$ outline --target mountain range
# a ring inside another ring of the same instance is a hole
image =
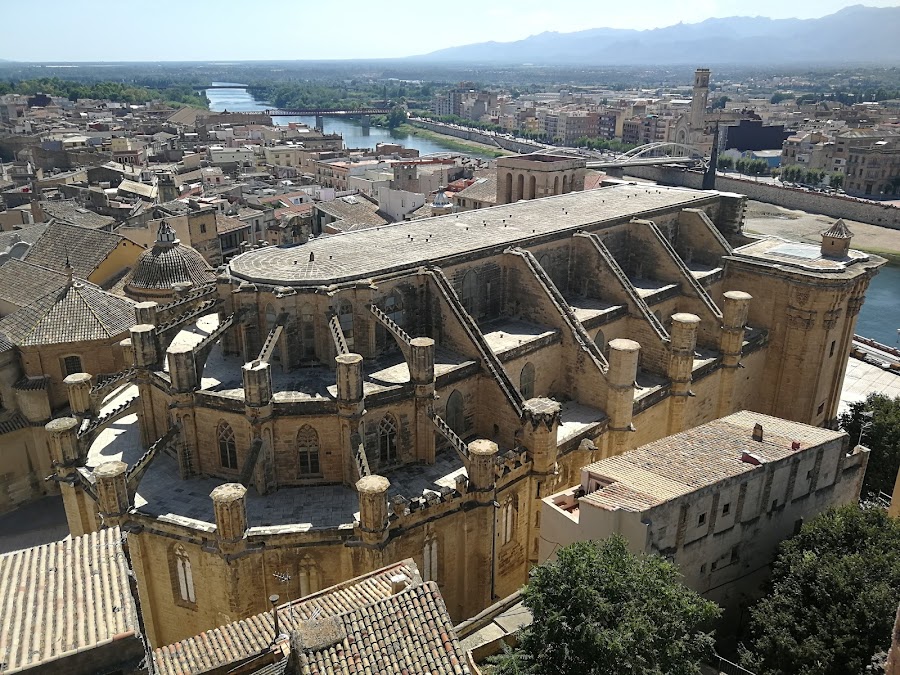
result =
[[[663,64],[739,64],[743,65],[869,63],[900,65],[900,7],[879,8],[856,5],[817,19],[773,19],[762,17],[712,18],[696,24],[680,24],[652,30],[597,28],[569,33],[546,32],[513,42],[487,42],[443,49],[416,58],[431,61],[530,64],[658,65]]]

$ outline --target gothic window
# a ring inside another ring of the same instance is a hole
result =
[[[237,469],[237,456],[235,435],[233,430],[230,425],[223,421],[219,425],[217,433],[221,467],[229,469]]]
[[[380,462],[382,466],[391,464],[397,461],[397,429],[395,420],[391,415],[387,414],[382,418],[378,428],[378,443]]]
[[[437,581],[438,573],[438,543],[433,534],[426,536],[423,551],[423,581]]]
[[[602,330],[598,330],[596,334],[594,339],[594,343],[601,352],[605,353],[606,345],[606,340]]]
[[[515,499],[510,495],[503,503],[500,509],[499,535],[501,545],[508,543],[513,539],[516,527],[516,516],[517,512]]]
[[[299,429],[297,437],[299,472],[300,476],[315,476],[320,474],[319,448],[319,441],[317,432],[310,425],[305,425]]]
[[[310,359],[315,358],[315,327],[314,322],[313,307],[306,303],[301,309],[301,323],[300,330],[301,348],[300,353],[302,359]]]
[[[520,375],[520,385],[519,390],[523,397],[527,400],[534,397],[535,374],[535,368],[533,364],[529,362],[522,369]]]
[[[467,313],[474,318],[476,318],[478,285],[478,275],[474,270],[470,270],[464,275],[462,286],[462,303]]]
[[[195,592],[190,559],[186,551],[183,546],[177,545],[174,550],[176,579],[180,600],[186,603],[196,603]]]
[[[309,556],[305,556],[300,563],[298,573],[300,589],[300,595],[302,598],[318,591],[321,585],[321,575],[318,567],[314,560]]]
[[[395,291],[385,298],[384,305],[384,311],[386,315],[400,327],[404,327],[405,323],[405,312],[403,298],[399,291]]]
[[[277,317],[276,312],[272,304],[267,304],[265,311],[265,329],[267,333],[271,331],[274,327],[276,322]]]
[[[338,315],[340,326],[345,338],[348,348],[352,349],[354,345],[353,334],[353,311],[351,303],[345,300],[340,303],[338,307]]]
[[[446,410],[446,421],[448,425],[460,438],[464,437],[465,428],[464,409],[463,397],[458,390],[454,390],[447,399]]]
[[[81,358],[76,355],[72,355],[63,358],[63,369],[66,376],[78,373],[83,372]]]

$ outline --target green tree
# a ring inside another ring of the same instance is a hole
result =
[[[869,448],[871,452],[863,485],[863,496],[877,496],[879,492],[891,494],[900,468],[900,397],[893,399],[880,394],[870,394],[866,400],[851,404],[849,411],[839,416],[839,426],[849,434],[853,443],[857,442],[863,429],[862,444]]]
[[[718,167],[723,170],[733,169],[734,165],[734,159],[729,156],[720,156],[717,160]]]
[[[719,608],[681,584],[676,566],[658,556],[637,556],[629,552],[625,538],[616,535],[602,542],[578,542],[558,551],[558,560],[535,567],[523,592],[524,603],[532,612],[534,623],[521,632],[519,647],[508,651],[495,661],[497,675],[556,675],[563,673],[586,675],[684,675],[700,673],[700,663],[713,653],[713,637],[702,629],[719,616]]]
[[[830,177],[830,186],[836,189],[842,187],[844,182],[844,174],[840,173],[833,173]]]
[[[748,648],[742,648],[742,664],[759,675],[836,675],[863,674],[877,652],[886,651],[890,644],[892,627],[900,596],[900,521],[890,518],[884,510],[851,505],[827,511],[805,525],[799,534],[783,543],[773,567],[770,592],[751,609],[750,630],[752,637]]]
[[[726,105],[731,99],[727,96],[723,95],[718,97],[713,101],[711,105],[711,109],[725,109]]]
[[[392,108],[390,113],[389,113],[387,122],[389,128],[396,128],[407,121],[407,111],[401,106],[397,105]]]

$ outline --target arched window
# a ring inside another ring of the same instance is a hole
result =
[[[175,564],[175,569],[178,589],[181,601],[188,603],[195,603],[196,601],[191,565],[189,557],[183,546],[179,544],[174,548]]]
[[[402,294],[395,289],[390,295],[385,298],[384,303],[384,313],[401,328],[405,327],[405,312],[403,298]]]
[[[229,469],[238,469],[235,433],[229,424],[223,421],[219,423],[217,434],[221,467]]]
[[[348,348],[352,349],[354,345],[353,338],[353,308],[349,301],[344,300],[339,304],[337,312],[341,329],[344,335]]]
[[[298,573],[300,588],[300,596],[304,597],[318,591],[321,586],[321,577],[319,567],[310,556],[306,556],[300,561]]]
[[[570,189],[568,174],[564,174],[563,176],[562,183],[562,193],[568,193]]]
[[[534,199],[536,196],[536,178],[533,174],[529,178],[528,199]]]
[[[477,310],[478,276],[474,270],[469,270],[463,278],[461,299],[464,307],[467,312],[471,317],[475,318]]]
[[[515,201],[517,201],[524,198],[524,192],[525,178],[523,173],[519,173],[516,180]]]
[[[454,390],[447,399],[446,410],[446,421],[448,425],[459,437],[463,438],[465,430],[464,407],[463,397],[458,390]]]
[[[299,474],[301,477],[306,476],[313,476],[320,475],[319,446],[319,441],[317,432],[310,425],[305,425],[298,430],[297,439]]]
[[[382,466],[391,464],[397,461],[397,426],[393,417],[389,413],[382,418],[379,424],[378,431],[378,443],[380,462]]]
[[[63,365],[64,376],[70,375],[83,372],[81,359],[78,355],[64,356]]]
[[[534,397],[535,373],[535,366],[528,361],[522,369],[520,375],[520,384],[519,391],[526,400]]]
[[[315,358],[315,335],[314,312],[312,305],[306,304],[301,307],[300,322],[301,320],[300,331],[301,348],[300,351],[301,359],[311,359]]]
[[[511,541],[515,535],[517,510],[516,505],[516,501],[512,496],[508,496],[504,501],[500,509],[498,527],[501,546]]]
[[[423,551],[423,581],[436,581],[438,574],[438,542],[434,535],[431,534],[426,536]]]
[[[505,192],[504,190],[505,198],[505,202],[509,203],[513,201],[512,194],[512,185],[513,181],[512,174],[511,172],[506,174],[505,181]]]
[[[560,194],[559,191],[559,177],[558,175],[554,177],[553,190],[553,194],[556,195]]]
[[[276,312],[272,304],[267,304],[265,311],[265,327],[266,333],[271,332],[275,325],[277,318]]]
[[[601,352],[605,353],[606,345],[606,340],[602,330],[598,330],[594,338],[594,342],[597,347]]]

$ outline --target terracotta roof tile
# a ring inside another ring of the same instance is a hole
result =
[[[52,291],[57,290],[67,284],[67,276],[63,273],[24,261],[13,258],[0,266],[0,300],[20,308],[30,304]]]
[[[88,278],[108,256],[125,238],[117,234],[57,222],[48,226],[45,232],[32,246],[25,258],[28,262],[61,272],[65,269],[67,257],[77,277]]]
[[[87,535],[0,555],[0,668],[5,674],[53,662],[77,650],[84,650],[110,641],[118,636],[139,630],[136,607],[130,591],[125,558],[119,528],[109,528]]]
[[[107,339],[127,332],[134,323],[134,306],[131,301],[109,294],[92,284],[77,281],[52,291],[0,320],[0,332],[6,335],[7,339],[17,346],[26,346]]]

